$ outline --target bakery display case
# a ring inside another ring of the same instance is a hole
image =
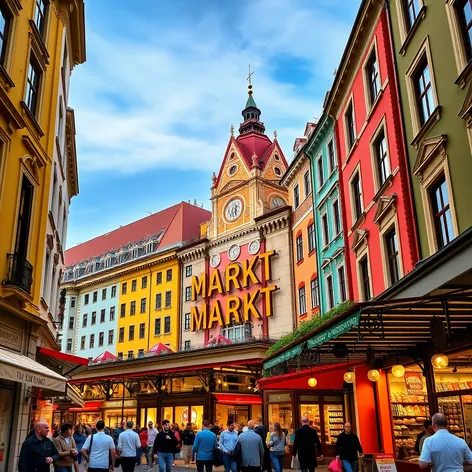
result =
[[[450,396],[438,398],[438,405],[439,411],[443,413],[447,417],[448,427],[449,431],[459,437],[465,439],[465,432],[463,419],[462,406],[460,396]]]

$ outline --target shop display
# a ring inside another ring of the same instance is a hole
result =
[[[321,407],[317,404],[310,405],[302,404],[300,406],[300,417],[307,417],[309,421],[312,421],[314,426],[316,430],[320,433],[321,429],[320,408]]]
[[[448,422],[448,428],[450,432],[461,438],[465,439],[463,421],[462,408],[459,396],[455,396],[453,397],[449,397],[439,398],[438,401],[439,411],[443,413],[446,417]]]
[[[344,429],[344,414],[342,405],[325,405],[324,408],[325,437],[325,443],[335,445],[337,438],[341,433]]]

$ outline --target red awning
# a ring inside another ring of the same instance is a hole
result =
[[[173,351],[167,346],[162,343],[158,343],[150,348],[147,352],[148,353],[160,354],[165,353],[172,353]]]
[[[226,394],[213,394],[219,404],[236,405],[262,405],[262,397],[255,395],[248,395]]]
[[[220,334],[219,334],[215,336],[214,336],[207,341],[204,345],[205,347],[214,345],[231,344],[232,344],[230,340],[224,336]]]
[[[42,347],[38,350],[44,355],[52,357],[56,359],[65,361],[71,364],[84,365],[88,365],[89,362],[87,358],[85,358],[65,353],[51,349]]]
[[[105,351],[99,355],[94,359],[93,359],[92,363],[95,364],[102,362],[116,360],[118,360],[118,357],[108,351]]]
[[[84,407],[80,408],[69,408],[69,411],[74,412],[79,412],[96,411],[100,409],[102,404],[102,401],[86,401]]]

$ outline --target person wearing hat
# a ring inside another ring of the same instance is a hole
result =
[[[54,444],[60,457],[54,461],[55,472],[72,472],[72,468],[74,459],[78,454],[77,448],[72,432],[73,424],[66,423],[61,426],[59,435],[53,439]]]

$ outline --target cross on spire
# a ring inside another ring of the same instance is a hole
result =
[[[249,71],[247,79],[250,86],[251,84],[251,78],[254,73],[254,71],[251,72],[251,68],[249,63]]]

